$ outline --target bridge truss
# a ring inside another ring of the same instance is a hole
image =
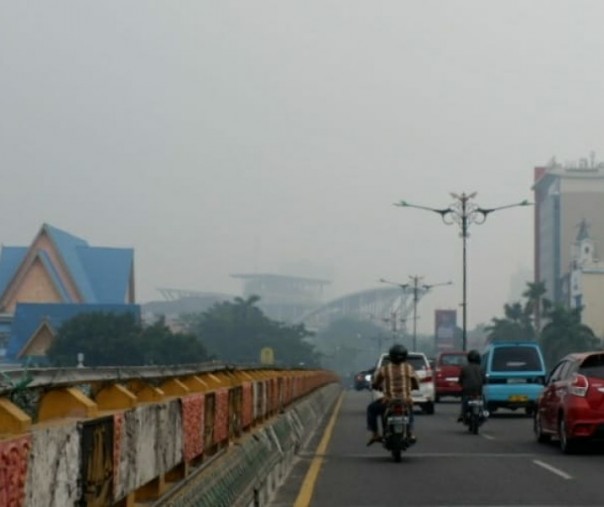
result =
[[[300,321],[310,329],[319,329],[327,327],[329,323],[340,318],[350,317],[362,320],[373,319],[380,325],[393,326],[391,319],[395,318],[404,322],[413,311],[413,287],[386,287],[365,290],[340,297],[312,310],[303,316]],[[416,290],[418,301],[427,290],[420,288]]]

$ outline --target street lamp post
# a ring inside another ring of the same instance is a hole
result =
[[[416,275],[412,276],[410,275],[409,277],[412,283],[403,284],[389,281],[382,278],[380,282],[398,286],[405,291],[410,288],[412,288],[413,300],[413,332],[412,336],[413,350],[417,350],[417,307],[419,300],[420,292],[425,293],[434,287],[446,285],[451,285],[453,281],[433,284],[424,284],[420,285],[420,282],[424,277]]]
[[[483,208],[477,205],[473,200],[476,196],[476,192],[469,194],[464,193],[460,194],[453,193],[450,194],[454,201],[449,207],[440,209],[417,205],[402,201],[395,203],[395,206],[421,209],[434,212],[440,215],[443,222],[447,225],[456,224],[460,226],[460,235],[462,239],[462,348],[465,352],[467,346],[467,239],[469,236],[468,229],[471,224],[483,224],[486,220],[489,214],[499,210],[522,206],[527,206],[531,204],[526,200],[517,203],[491,208]]]

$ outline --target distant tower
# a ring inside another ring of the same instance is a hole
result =
[[[582,266],[587,263],[591,263],[595,261],[596,255],[594,242],[590,235],[589,229],[589,225],[586,219],[583,219],[579,225],[579,231],[577,235],[576,241],[573,247],[573,258]]]
[[[581,308],[581,322],[591,328],[598,337],[604,337],[604,313],[602,309],[602,302],[604,298],[604,264],[598,258],[597,236],[592,236],[592,226],[584,218],[579,224],[575,242],[572,248],[568,293],[567,300],[572,308]]]
[[[583,219],[579,224],[579,229],[576,240],[571,249],[570,284],[569,291],[570,306],[574,308],[584,306],[583,285],[583,273],[597,262],[594,242],[590,236],[588,220]]]

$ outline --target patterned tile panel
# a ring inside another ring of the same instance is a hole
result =
[[[183,415],[183,430],[184,458],[187,463],[201,454],[204,449],[203,433],[204,429],[204,418],[205,398],[204,394],[195,394],[181,398]]]
[[[28,469],[28,462],[31,446],[31,436],[25,436],[18,438],[0,442],[0,506],[13,507],[20,507],[25,505],[25,491]]]

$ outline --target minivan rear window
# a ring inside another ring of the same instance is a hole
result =
[[[588,377],[602,379],[604,379],[604,354],[595,354],[589,356],[584,360],[579,369],[580,373]]]
[[[440,357],[440,365],[445,366],[463,366],[467,363],[467,359],[466,354],[447,354]]]
[[[511,346],[509,347],[501,347],[493,349],[493,357],[491,365],[491,370],[495,372],[511,372],[534,371],[541,371],[543,367],[540,356],[536,348],[521,346],[515,347]]]
[[[419,356],[407,357],[407,362],[416,370],[426,369],[426,363],[423,357]],[[390,363],[390,360],[388,356],[385,356],[382,360],[381,366],[384,366]]]

